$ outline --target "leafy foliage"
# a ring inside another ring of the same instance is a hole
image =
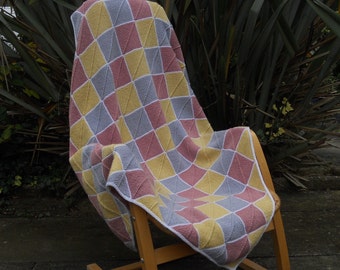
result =
[[[337,1],[327,1],[327,5],[319,0],[275,1],[254,0],[250,1],[199,1],[189,0],[183,1],[166,0],[160,1],[165,7],[174,24],[184,51],[191,83],[210,121],[217,130],[239,125],[248,125],[257,133],[265,147],[267,157],[271,164],[272,169],[277,169],[281,173],[285,171],[281,161],[287,162],[292,156],[296,156],[322,144],[326,135],[339,135],[339,123],[335,119],[340,110],[339,73],[336,69],[340,53],[340,15],[335,10]]]
[[[56,165],[55,171],[62,170],[64,175],[68,170],[67,154],[68,150],[68,107],[70,78],[74,48],[73,29],[69,18],[71,14],[82,2],[78,0],[70,1],[5,1],[5,7],[0,8],[0,30],[1,34],[0,51],[1,60],[0,65],[0,138],[1,148],[6,150],[1,153],[2,164],[0,193],[4,194],[16,188],[30,185],[35,182],[34,178],[40,174],[39,182],[34,187],[56,186],[54,179],[60,179],[64,177],[54,177],[52,173],[49,180],[47,167],[60,162],[65,166]],[[15,181],[18,177],[22,178],[22,185]],[[37,171],[31,177],[29,170]],[[8,166],[12,167],[12,171],[8,173]],[[52,159],[51,154],[56,156]]]
[[[211,123],[216,130],[239,125],[248,125],[257,132],[264,146],[272,168],[284,173],[291,157],[304,153],[312,147],[318,147],[325,139],[325,135],[339,135],[339,125],[335,118],[340,112],[339,78],[340,28],[339,13],[335,11],[337,1],[303,0],[255,0],[245,1],[229,0],[157,0],[162,4],[173,23],[183,49],[192,86]],[[35,163],[39,164],[46,154],[55,154],[64,160],[68,150],[68,105],[70,78],[74,48],[73,31],[69,16],[84,1],[80,0],[4,0],[5,4],[12,9],[0,8],[0,145],[15,155],[30,154],[29,166]]]

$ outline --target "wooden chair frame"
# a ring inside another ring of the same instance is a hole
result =
[[[149,222],[157,222],[149,217],[147,213],[142,209],[134,204],[130,204],[130,208],[133,222],[135,235],[139,253],[140,261],[120,267],[111,270],[133,270],[137,269],[148,270],[158,270],[157,265],[172,261],[192,255],[197,252],[184,243],[170,245],[154,249]],[[274,244],[274,248],[276,259],[277,269],[282,270],[290,270],[290,264],[283,223],[280,211],[280,200],[274,190],[274,186],[272,180],[262,148],[255,133],[253,131],[252,134],[256,156],[265,182],[268,188],[272,193],[275,200],[276,210],[273,218],[267,229],[267,232],[271,232]],[[264,270],[267,269],[254,262],[246,258],[241,264],[240,267],[245,270]],[[87,270],[102,270],[97,264],[91,264],[87,266]]]

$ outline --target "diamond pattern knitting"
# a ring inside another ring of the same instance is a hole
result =
[[[182,53],[173,29],[161,7],[155,3],[142,0],[87,0],[72,16],[76,45],[72,82],[70,110],[70,162],[90,200],[115,234],[130,248],[135,249],[132,225],[127,201],[139,205],[163,225],[196,250],[222,267],[234,269],[257,243],[268,225],[274,213],[274,202],[262,179],[255,156],[250,131],[245,127],[237,127],[225,131],[213,132],[188,82]]]

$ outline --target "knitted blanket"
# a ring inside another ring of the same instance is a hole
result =
[[[174,31],[164,11],[158,4],[141,0],[88,0],[72,15],[76,44],[71,90],[70,115],[70,162],[90,200],[116,236],[133,250],[135,246],[128,202],[140,206],[164,226],[193,248],[220,266],[234,270],[259,241],[274,214],[274,202],[262,179],[255,156],[250,131],[247,127],[238,127],[214,133],[189,85],[181,49]]]

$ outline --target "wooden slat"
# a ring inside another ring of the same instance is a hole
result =
[[[133,270],[142,269],[142,262],[135,262],[137,263],[133,263],[119,267],[118,267],[111,270]]]
[[[240,265],[240,267],[244,270],[266,270],[266,268],[265,268],[251,260],[246,258]]]
[[[94,264],[87,265],[87,270],[102,270],[97,264],[93,263]]]

